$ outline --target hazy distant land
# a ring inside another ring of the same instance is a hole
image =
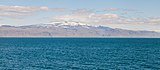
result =
[[[101,26],[93,26],[77,24],[75,25],[66,25],[62,23],[57,23],[53,24],[40,24],[36,25],[20,26],[16,26],[4,25],[0,26],[0,37],[152,37],[150,38],[156,37],[160,37],[160,33],[152,31],[136,31],[120,29],[115,29],[107,27]]]

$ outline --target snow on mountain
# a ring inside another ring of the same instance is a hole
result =
[[[75,26],[82,25],[80,26],[86,25],[88,25],[83,23],[77,22],[70,22],[67,21],[63,22],[53,22],[48,24],[60,25],[66,25],[71,26]]]
[[[66,22],[53,22],[49,23],[39,24],[33,25],[39,27],[44,27],[48,28],[53,27],[60,27],[64,28],[77,27],[82,27],[86,28],[93,27],[97,27],[95,26],[86,24],[78,22],[70,22],[64,21]]]

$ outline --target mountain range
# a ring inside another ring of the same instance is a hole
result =
[[[18,26],[2,25],[0,27],[0,37],[147,37],[151,38],[156,37],[154,38],[159,37],[160,37],[160,33],[159,32],[149,31],[137,31],[121,29],[116,28],[112,28],[104,26],[97,26],[89,25],[77,22],[70,22],[64,21],[66,22],[55,22],[43,24],[28,25],[22,26]]]

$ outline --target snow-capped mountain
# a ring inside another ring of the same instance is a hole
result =
[[[56,25],[63,26],[65,25],[66,26],[75,26],[82,25],[80,26],[86,25],[88,25],[83,23],[77,22],[72,21],[72,22],[65,21],[63,22],[58,22],[46,23],[48,24],[52,24],[58,26]]]
[[[0,37],[160,37],[160,33],[152,31],[136,31],[120,29],[115,29],[103,26],[97,26],[89,25],[78,22],[70,22],[64,21],[66,22],[55,22],[43,24],[30,25],[26,26],[16,26],[2,25],[0,28]]]
[[[21,26],[19,27],[26,28],[28,27],[29,29],[30,27],[37,28],[53,28],[54,26],[54,28],[58,27],[63,28],[76,28],[81,27],[86,28],[95,27],[99,27],[97,26],[96,26],[85,24],[78,22],[70,22],[64,21],[66,22],[54,22],[42,24],[38,24],[25,26]]]
[[[70,22],[64,21],[66,22],[54,22],[42,24],[31,25],[33,26],[42,27],[50,28],[51,27],[61,27],[65,28],[74,27],[81,26],[86,27],[91,26],[93,25],[90,25],[78,22]]]

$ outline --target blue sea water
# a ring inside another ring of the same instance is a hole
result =
[[[152,38],[146,39],[148,38],[0,38],[0,70],[160,70],[160,39]]]

